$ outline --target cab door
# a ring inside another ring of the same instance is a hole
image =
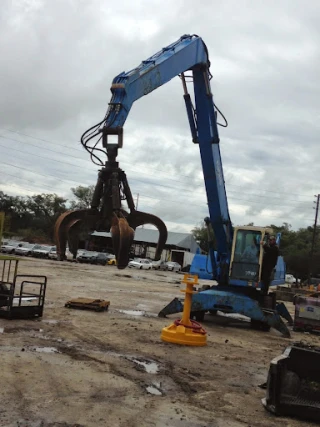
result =
[[[261,230],[254,230],[237,228],[235,231],[234,238],[235,239],[231,256],[231,264],[230,279],[249,282],[259,282],[261,266],[261,250],[260,243],[263,236]]]

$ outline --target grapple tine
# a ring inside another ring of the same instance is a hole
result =
[[[76,210],[68,211],[60,215],[57,220],[54,227],[54,239],[57,249],[57,254],[58,260],[66,260],[66,254],[65,256],[67,241],[70,248],[75,258],[78,247],[78,239],[79,229],[82,224],[86,224],[86,227],[91,227],[95,225],[98,219],[98,211],[95,209],[84,209],[80,210]]]
[[[133,242],[134,235],[134,231],[129,225],[125,218],[118,218],[115,214],[112,220],[111,233],[113,244],[113,246],[117,262],[117,268],[122,269],[126,268],[129,262],[129,255],[131,246]]]
[[[161,256],[162,250],[164,249],[167,239],[168,234],[166,226],[162,220],[158,217],[154,215],[134,210],[127,217],[127,221],[130,226],[135,230],[139,225],[149,224],[153,225],[157,228],[159,232],[159,236],[158,243],[156,249],[155,256],[155,260],[159,260]]]

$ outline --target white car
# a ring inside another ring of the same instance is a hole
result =
[[[295,280],[294,276],[290,274],[286,274],[285,277],[285,282],[289,284],[293,284],[295,281]]]
[[[49,259],[52,259],[57,260],[57,256],[56,247],[53,247],[49,253],[48,256]],[[69,250],[67,247],[65,254],[68,261],[72,261],[74,260],[73,255]],[[79,255],[79,254],[81,250],[78,250],[77,254]]]
[[[30,243],[22,243],[17,246],[14,251],[16,255],[24,256],[28,256],[32,255],[32,252],[33,248],[37,245]]]
[[[54,248],[49,252],[48,257],[50,259],[55,259],[56,261],[57,257],[56,247],[52,247]]]
[[[11,241],[4,244],[1,247],[1,252],[7,253],[9,254],[13,254],[15,253],[15,249],[22,245],[23,243],[24,242]]]
[[[131,261],[130,261],[128,265],[129,268],[143,269],[147,270],[151,270],[152,268],[152,262],[148,261],[150,260],[142,259],[135,259]]]
[[[36,245],[32,250],[32,256],[42,258],[48,258],[50,253],[54,248],[55,250],[55,246],[43,245]]]
[[[160,260],[156,261],[152,261],[152,265],[153,269],[160,270],[166,270],[166,261]]]
[[[181,271],[181,265],[179,263],[175,262],[167,262],[166,265],[166,269],[169,271]]]

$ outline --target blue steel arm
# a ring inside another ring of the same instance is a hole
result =
[[[213,98],[210,86],[209,58],[206,46],[200,37],[192,35],[184,35],[177,41],[141,63],[138,67],[126,73],[121,73],[114,79],[111,87],[112,97],[102,130],[103,134],[103,146],[108,147],[107,135],[118,135],[118,146],[122,148],[122,137],[123,127],[133,102],[156,89],[178,75],[182,75],[184,90],[184,95],[193,141],[199,145],[211,224],[214,231],[217,243],[218,260],[220,267],[218,272],[215,259],[212,259],[213,277],[223,283],[228,283],[229,268],[233,230],[229,214],[222,165],[219,144],[219,137]],[[192,70],[193,75],[195,102],[195,110],[193,108],[190,96],[187,91],[183,73],[188,70]]]
[[[196,64],[201,64],[206,65],[208,61],[208,57],[201,38],[197,36],[188,35],[184,35],[177,41],[166,47],[143,62],[137,67],[127,73],[123,72],[114,78],[111,88],[112,97],[105,121],[105,127],[115,129],[122,128],[126,120],[133,103],[138,99],[166,83],[181,73],[192,68]]]

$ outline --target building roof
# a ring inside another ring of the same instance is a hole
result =
[[[168,232],[168,236],[166,246],[175,246],[184,249],[190,250],[194,254],[199,246],[194,238],[192,234],[186,233]],[[143,242],[153,244],[157,244],[159,236],[158,230],[143,228],[137,228],[135,231],[134,242]],[[111,234],[107,232],[98,232],[96,231],[92,233],[92,236],[103,237],[111,237]]]

